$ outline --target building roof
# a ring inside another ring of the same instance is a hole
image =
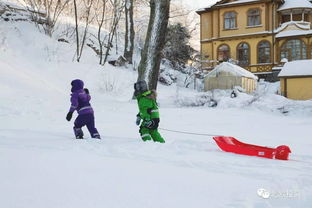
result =
[[[220,2],[219,4],[217,3],[218,6],[232,5],[244,3],[255,2],[261,1],[259,0],[235,0],[237,1],[227,2],[229,3],[224,3]]]
[[[255,79],[257,80],[259,78],[252,73],[239,66],[232,64],[228,62],[223,62],[215,67],[212,71],[207,74],[207,77],[217,77],[221,72],[225,72],[234,75],[232,76],[245,77]]]
[[[287,27],[291,26],[295,26],[299,29],[304,30],[309,30],[311,27],[309,22],[295,21],[288,21],[290,22],[286,22],[282,24],[276,29],[273,31],[277,33],[282,31],[286,29]]]
[[[279,77],[285,77],[304,76],[312,76],[312,59],[308,59],[310,60],[300,60],[288,62],[283,66],[281,71],[278,76]]]
[[[276,35],[276,38],[280,38],[287,37],[296,36],[307,35],[312,34],[312,30],[288,30],[290,31],[285,31],[281,32]]]
[[[285,0],[285,3],[281,5],[278,9],[278,11],[280,11],[292,9],[300,9],[305,8],[312,9],[312,4],[307,0]]]
[[[310,22],[294,21],[289,21],[291,22],[286,22],[276,29],[274,31],[276,34],[276,38],[278,38],[289,37],[294,36],[311,35],[312,33]]]
[[[312,3],[307,0],[284,0],[284,2],[278,9],[278,11],[280,11],[292,9],[312,9]],[[206,11],[215,7],[221,7],[234,5],[233,6],[240,4],[255,3],[260,2],[264,0],[237,0],[229,2],[224,0],[220,0],[215,3],[211,5],[208,4],[207,7],[199,9],[195,12],[200,13]]]
[[[243,4],[248,4],[257,3],[265,0],[237,0],[229,2],[224,0],[220,0],[215,3],[211,5],[207,5],[207,7],[203,8],[197,10],[196,12],[199,14],[214,8],[230,6],[234,5],[232,6]]]

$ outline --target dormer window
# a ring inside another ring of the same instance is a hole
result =
[[[260,9],[252,9],[248,10],[248,17],[247,26],[257,26],[261,25],[261,22]]]
[[[289,14],[284,14],[286,15],[282,15],[281,18],[281,23],[289,22],[291,19],[291,15]]]
[[[237,15],[236,12],[226,12],[224,15],[224,29],[236,29],[237,25],[236,27],[237,23],[236,25],[236,19]]]
[[[308,13],[306,13],[303,11],[295,11],[292,13],[285,13],[281,15],[281,23],[283,23],[293,21],[303,21],[308,22]],[[300,12],[301,13],[296,13],[296,12]]]
[[[277,10],[280,14],[280,23],[291,22],[293,21],[298,22],[309,22],[309,16],[312,10],[312,4],[311,0],[285,0]]]

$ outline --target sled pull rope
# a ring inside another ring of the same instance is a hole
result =
[[[200,133],[189,132],[181,131],[173,130],[162,128],[158,128],[158,129],[170,132],[172,132],[184,134],[194,135],[201,136],[210,136],[214,137],[221,136],[223,135],[208,134]]]

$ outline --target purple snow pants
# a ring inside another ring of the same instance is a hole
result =
[[[100,136],[96,128],[95,127],[95,123],[94,114],[92,113],[87,113],[89,114],[78,115],[74,123],[74,132],[76,137],[81,136],[83,136],[83,133],[81,128],[86,125],[90,134],[92,138],[100,138]]]

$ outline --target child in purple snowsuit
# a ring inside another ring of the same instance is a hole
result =
[[[71,82],[71,87],[72,85],[71,92],[72,92],[71,97],[71,106],[67,115],[66,118],[69,122],[71,120],[73,112],[76,110],[78,112],[78,116],[75,120],[73,130],[74,128],[74,133],[76,137],[76,139],[83,139],[83,132],[81,128],[86,125],[90,133],[92,138],[94,138],[101,139],[99,134],[95,126],[94,112],[89,102],[91,98],[88,89],[84,89],[84,84],[82,80],[76,79]]]

